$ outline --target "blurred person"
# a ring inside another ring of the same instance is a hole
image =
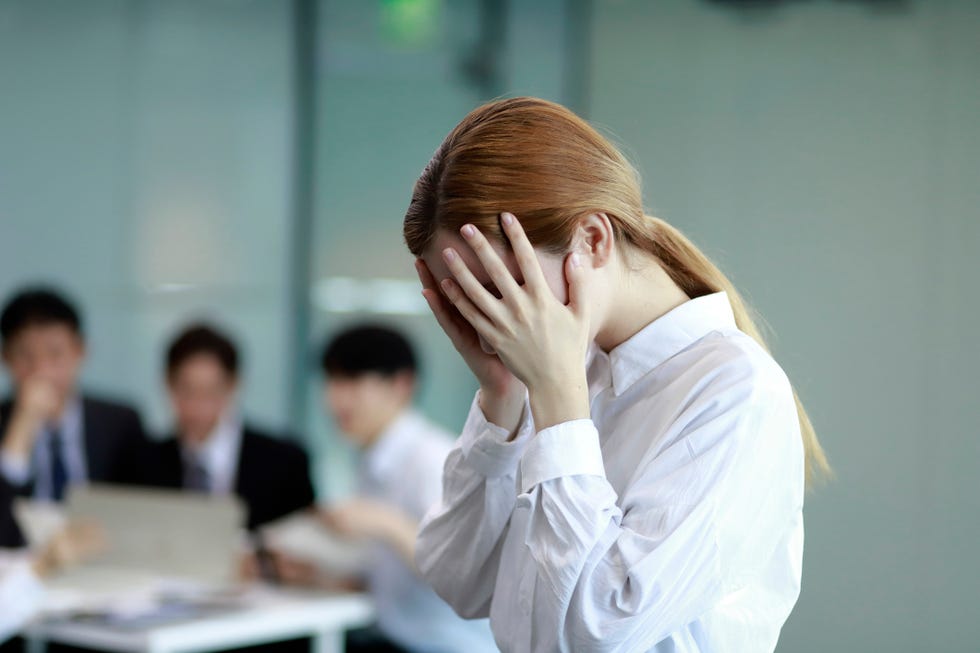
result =
[[[487,622],[465,622],[421,580],[414,566],[414,548],[419,522],[428,508],[439,501],[442,465],[452,445],[452,436],[411,407],[417,380],[417,359],[409,342],[399,333],[385,326],[367,325],[344,329],[327,343],[320,360],[325,377],[324,401],[340,432],[360,450],[356,480],[356,497],[322,510],[322,520],[334,532],[374,543],[363,581],[377,608],[377,628],[352,633],[348,638],[348,652],[466,652],[495,651]],[[302,565],[286,560],[285,578],[303,576]]]
[[[307,456],[303,449],[287,439],[258,430],[245,421],[238,406],[239,354],[230,337],[216,328],[205,324],[187,326],[168,346],[165,359],[166,383],[174,420],[174,432],[167,438],[150,446],[143,467],[141,483],[210,494],[235,494],[245,503],[247,515],[245,527],[250,530],[312,505],[314,497]]]
[[[0,645],[23,628],[40,609],[45,595],[44,584],[45,580],[79,563],[103,550],[105,546],[104,536],[100,528],[90,523],[70,523],[59,532],[36,554],[0,550]]]
[[[78,388],[79,373],[87,355],[79,312],[58,292],[45,288],[25,288],[9,299],[0,315],[0,334],[3,362],[13,386],[13,397],[0,403],[0,485],[13,494],[60,502],[69,487],[90,482],[128,483],[134,481],[134,467],[146,442],[141,419],[136,411],[126,405],[92,397]],[[0,547],[15,547],[24,545],[23,536],[11,514],[2,514],[0,518]]]
[[[463,432],[445,466],[442,500],[420,527],[417,561],[426,579],[462,616],[489,617],[496,641],[503,651],[772,651],[799,594],[803,547],[804,481],[829,470],[818,439],[783,370],[774,362],[737,291],[716,267],[672,225],[644,214],[639,176],[615,146],[565,107],[533,98],[513,98],[478,107],[450,132],[418,179],[404,221],[404,237],[417,262],[425,300],[480,384]]]

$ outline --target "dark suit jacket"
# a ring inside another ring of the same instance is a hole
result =
[[[82,433],[88,478],[91,482],[126,484],[135,482],[143,455],[146,439],[141,419],[135,410],[123,404],[82,396]],[[30,496],[33,490],[33,483],[21,486],[12,486],[0,474],[0,547],[22,547],[25,541],[10,512],[10,496]],[[0,438],[3,437],[12,414],[13,402],[9,399],[0,404]]]
[[[246,424],[243,429],[235,482],[235,494],[245,502],[247,517],[245,526],[250,530],[304,508],[310,507],[315,501],[307,454],[298,446],[285,440],[272,437],[251,428]],[[141,480],[143,484],[167,488],[183,488],[184,464],[178,440],[174,436],[150,445]]]

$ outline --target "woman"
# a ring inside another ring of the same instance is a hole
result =
[[[431,310],[479,381],[480,388],[459,441],[445,464],[442,502],[430,511],[418,537],[417,563],[428,581],[463,617],[489,616],[497,644],[505,651],[771,651],[799,593],[802,554],[804,478],[827,471],[827,463],[807,417],[782,370],[771,358],[738,293],[717,268],[672,226],[643,214],[638,176],[620,152],[580,118],[561,106],[530,97],[494,102],[474,110],[444,140],[416,184],[403,227]]]

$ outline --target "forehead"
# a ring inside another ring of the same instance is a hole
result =
[[[358,374],[342,374],[328,375],[326,379],[326,384],[328,389],[345,388],[368,389],[373,389],[386,388],[394,386],[394,376],[388,376],[375,372],[366,372]]]
[[[24,347],[47,346],[66,344],[75,344],[80,342],[80,337],[72,327],[59,322],[35,323],[26,325],[13,335],[6,344],[9,347]]]
[[[452,276],[441,253],[447,248],[452,248],[457,252],[478,281],[485,284],[489,281],[489,277],[478,257],[458,233],[444,229],[439,229],[430,245],[423,253],[422,257],[429,269],[438,281]],[[508,246],[493,240],[489,240],[491,246],[515,278],[520,278],[520,271],[513,253]]]
[[[170,374],[171,379],[175,381],[214,382],[226,382],[232,379],[216,356],[205,352],[200,352],[192,355],[177,365]]]

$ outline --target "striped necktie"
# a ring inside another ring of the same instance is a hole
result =
[[[205,466],[199,461],[195,459],[188,462],[185,469],[184,480],[184,487],[189,490],[206,493],[209,493],[211,489],[211,481],[210,474]]]
[[[68,474],[64,456],[64,440],[59,429],[55,429],[50,432],[49,443],[49,450],[50,472],[52,495],[53,500],[60,503],[63,499],[66,487],[68,483]]]

